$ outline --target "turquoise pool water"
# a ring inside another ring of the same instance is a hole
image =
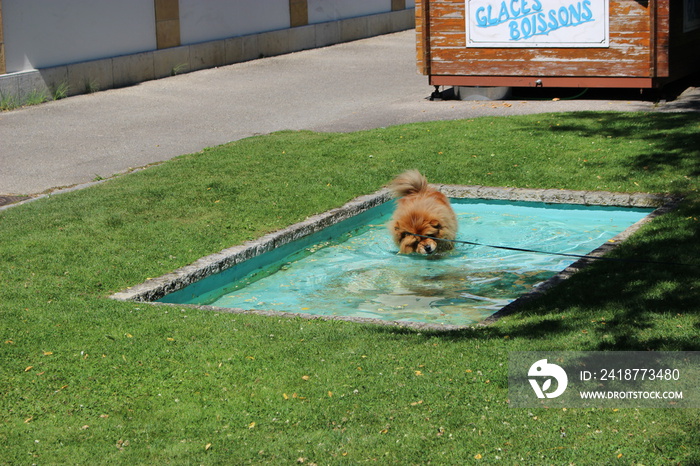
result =
[[[259,256],[162,298],[161,302],[197,304],[251,310],[271,310],[318,315],[330,315],[451,325],[469,325],[481,321],[573,263],[577,259],[543,254],[501,250],[483,246],[458,245],[454,251],[440,258],[399,255],[385,227],[394,209],[391,201],[308,237]],[[453,199],[452,203],[460,224],[458,239],[472,242],[560,253],[587,254],[650,213],[652,209],[604,207],[463,199]]]

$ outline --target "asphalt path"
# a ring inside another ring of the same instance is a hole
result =
[[[578,90],[548,90],[540,95],[531,93],[504,101],[429,100],[433,89],[416,69],[415,31],[410,30],[368,39],[180,75],[120,89],[108,90],[0,113],[0,195],[36,195],[68,188],[81,188],[95,181],[231,141],[281,130],[309,130],[325,132],[347,132],[413,122],[540,113],[594,110],[629,111],[684,111],[700,109],[700,92],[690,87],[680,100],[659,104],[630,92],[594,93],[581,97]]]

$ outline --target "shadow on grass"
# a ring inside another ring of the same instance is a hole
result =
[[[655,350],[678,351],[700,351],[700,341],[697,337],[700,326],[700,233],[700,201],[686,200],[677,210],[658,218],[613,253],[616,258],[629,259],[634,262],[600,262],[590,265],[539,298],[527,303],[506,318],[492,325],[453,331],[421,331],[428,338],[436,337],[451,340],[521,338],[529,341],[540,340],[559,349],[602,351],[640,351]],[[415,333],[415,330],[381,327],[378,332]],[[658,262],[663,264],[644,263],[640,261]]]
[[[696,338],[700,313],[700,201],[697,194],[697,177],[700,173],[700,115],[674,114],[656,114],[642,118],[635,114],[594,114],[573,114],[576,124],[567,119],[565,124],[549,128],[553,132],[574,132],[584,137],[627,140],[638,139],[647,142],[651,150],[633,156],[628,162],[628,170],[622,171],[619,176],[632,176],[636,173],[652,172],[655,177],[674,176],[678,179],[680,174],[687,181],[668,186],[668,190],[682,190],[688,197],[676,210],[658,218],[613,253],[617,257],[640,261],[662,262],[667,264],[619,263],[596,263],[522,309],[517,325],[509,326],[508,333],[531,339],[578,335],[585,330],[591,333],[591,339],[585,343],[589,350],[700,350],[700,342]]]
[[[670,351],[700,351],[700,341],[697,336],[700,325],[700,290],[700,221],[700,201],[687,199],[677,210],[657,219],[613,253],[615,257],[631,259],[636,262],[598,262],[586,268],[540,297],[528,303],[504,320],[488,327],[441,333],[442,337],[452,339],[467,338],[488,339],[508,337],[551,342],[552,347],[575,350],[628,351],[665,350]],[[648,264],[635,261],[665,262],[663,264]]]
[[[543,296],[526,304],[514,314],[492,326],[481,328],[431,334],[450,339],[470,338],[487,339],[510,337],[542,341],[560,349],[628,351],[641,350],[699,351],[700,342],[697,338],[700,322],[700,201],[697,178],[700,174],[700,114],[652,114],[586,113],[574,113],[562,120],[552,120],[549,124],[522,128],[543,138],[546,134],[571,133],[585,138],[611,140],[610,150],[621,149],[631,140],[642,140],[649,149],[641,153],[633,153],[618,159],[601,153],[596,162],[609,165],[605,171],[620,179],[649,176],[649,186],[657,186],[658,190],[682,193],[686,198],[675,210],[657,218],[613,252],[613,256],[630,262],[598,262],[581,271]],[[666,178],[675,181],[664,184]]]
[[[650,148],[649,152],[636,154],[628,167],[630,172],[638,171],[656,173],[674,170],[691,177],[700,175],[700,118],[700,114],[676,113],[653,113],[641,118],[635,113],[581,113],[571,113],[567,123],[549,128],[553,134],[560,133],[572,133],[589,138],[602,138],[627,141],[636,139],[647,142]],[[572,118],[575,123],[571,123]]]

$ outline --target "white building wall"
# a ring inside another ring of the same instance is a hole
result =
[[[153,51],[157,50],[154,0],[2,0],[2,19],[3,23],[6,73],[28,71]],[[183,46],[247,35],[287,29],[294,31],[300,28],[290,29],[289,0],[179,0],[180,26],[180,42]],[[308,21],[311,25],[391,12],[391,0],[308,0]],[[363,37],[364,29],[354,35],[342,33],[340,41]],[[323,33],[315,40],[324,46],[337,41],[323,42]],[[415,7],[415,0],[406,0],[406,9]]]
[[[231,0],[227,1],[217,0],[179,0],[181,41],[183,45],[190,44],[237,36],[282,29],[290,27],[289,0]]]
[[[391,11],[391,0],[308,0],[308,9],[309,23],[312,24],[362,16],[373,14],[382,13]]]
[[[2,0],[2,13],[5,49],[6,67],[8,73],[72,63],[151,50],[156,48],[154,0]]]

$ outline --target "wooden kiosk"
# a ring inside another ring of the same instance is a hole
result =
[[[658,88],[669,82],[689,75],[700,70],[700,0],[416,0],[417,61],[420,73],[429,76],[429,83],[434,86],[581,87],[630,88]]]

